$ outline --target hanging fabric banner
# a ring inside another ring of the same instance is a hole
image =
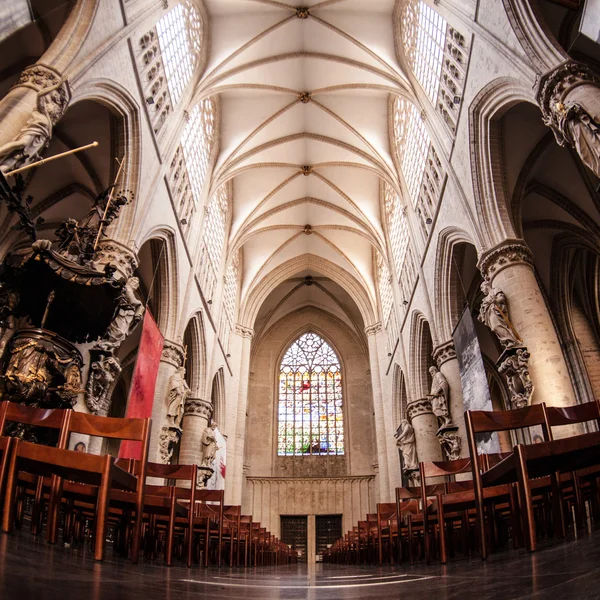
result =
[[[453,340],[458,361],[463,393],[465,411],[472,410],[492,411],[493,409],[486,372],[475,327],[469,306],[466,306],[453,333]],[[479,434],[477,441],[478,452],[487,454],[499,452],[499,444],[496,434]]]
[[[147,309],[144,316],[142,332],[137,354],[136,362],[129,394],[126,418],[146,418],[151,417],[153,407],[156,381],[164,344],[164,339],[158,327],[149,310]],[[126,458],[141,459],[141,443],[123,440],[120,447],[119,458]]]
[[[225,490],[226,464],[226,440],[217,427],[215,430],[215,436],[217,445],[217,449],[214,460],[211,466],[214,470],[213,474],[207,482],[206,489]]]

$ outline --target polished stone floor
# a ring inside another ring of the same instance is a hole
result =
[[[315,599],[331,600],[376,598],[380,600],[410,598],[442,600],[465,599],[492,600],[532,599],[571,600],[600,600],[600,532],[579,540],[553,544],[531,555],[525,552],[505,552],[496,554],[484,563],[477,558],[452,561],[448,566],[422,564],[411,567],[348,567],[332,565],[300,565],[242,570],[225,568],[204,570],[200,568],[167,567],[161,562],[133,565],[128,561],[110,558],[102,564],[95,563],[87,552],[51,546],[22,532],[8,536],[0,533],[0,599],[5,600],[155,600],[185,600],[189,598],[274,599]]]

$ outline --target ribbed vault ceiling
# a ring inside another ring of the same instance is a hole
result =
[[[390,93],[408,95],[411,89],[396,59],[392,17],[394,0],[332,0],[305,2],[309,17],[301,18],[292,2],[265,0],[205,0],[211,17],[211,60],[197,89],[198,98],[221,94],[221,150],[213,173],[212,190],[230,180],[233,186],[233,218],[228,248],[229,254],[243,248],[241,305],[248,299],[257,285],[264,285],[270,273],[293,259],[306,255],[328,260],[360,283],[372,306],[373,314],[377,314],[372,249],[385,247],[380,209],[380,186],[383,179],[398,190],[399,186],[389,144],[388,106]],[[308,260],[311,271],[320,274],[316,260]]]

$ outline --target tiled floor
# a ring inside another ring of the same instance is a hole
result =
[[[201,568],[167,567],[161,562],[133,565],[128,561],[110,558],[101,564],[95,563],[86,552],[60,547],[51,547],[23,532],[8,536],[0,533],[0,598],[8,600],[151,600],[155,599],[182,600],[189,598],[302,599],[353,599],[376,598],[380,600],[404,598],[428,600],[476,599],[483,600],[541,599],[558,600],[566,599],[587,600],[600,599],[600,533],[575,541],[556,543],[532,555],[525,552],[507,552],[496,554],[484,563],[477,558],[455,561],[446,566],[418,564],[413,567],[347,567],[332,565],[271,567],[243,570],[226,568],[205,570]]]

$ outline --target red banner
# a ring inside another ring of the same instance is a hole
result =
[[[164,339],[149,310],[145,310],[142,332],[138,350],[134,372],[129,394],[126,418],[146,418],[151,417],[153,408],[156,381],[164,344]],[[120,446],[119,458],[141,459],[141,447],[139,442],[123,440]]]

